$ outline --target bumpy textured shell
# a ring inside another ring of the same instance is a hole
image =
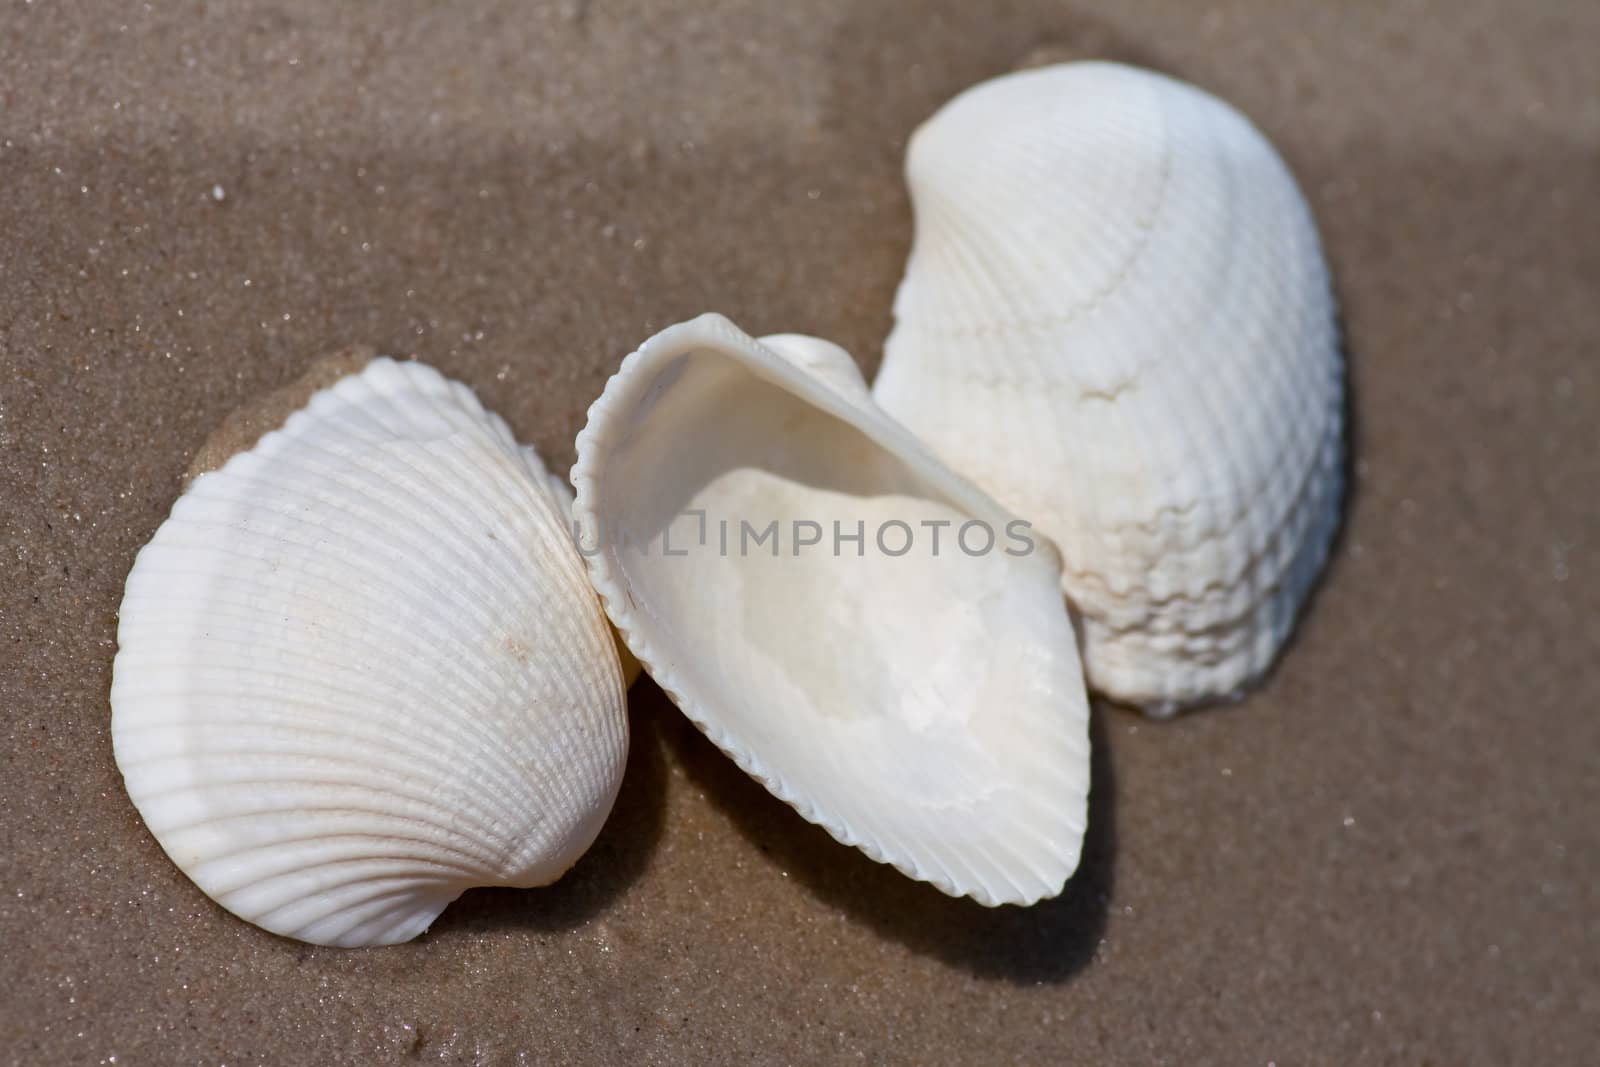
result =
[[[464,889],[478,884],[543,885],[559,877],[588,847],[611,808],[625,762],[627,734],[620,669],[611,636],[544,468],[470,392],[425,366],[382,359],[318,394],[279,430],[192,484],[134,563],[122,604],[111,697],[114,752],[131,798],[169,857],[210,896],[240,917],[279,934],[334,946],[391,943],[415,937]]]
[[[756,342],[719,316],[708,315],[664,330],[627,358],[593,407],[578,443],[575,516],[596,588],[628,646],[689,718],[748,773],[838,839],[952,895],[969,895],[984,904],[1027,903],[1058,893],[1079,860],[1089,782],[1087,703],[1071,625],[1058,586],[1059,557],[1042,538],[1027,549],[1006,529],[1014,519],[875,408],[849,354],[823,341],[789,335]],[[928,522],[947,522],[937,556],[928,538]],[[776,521],[776,540],[752,542],[744,527],[761,536]],[[961,526],[974,521],[965,546],[958,544]],[[986,552],[985,527],[997,538]]]
[[[1341,488],[1342,369],[1329,280],[1311,215],[1289,171],[1263,136],[1240,113],[1197,89],[1153,73],[1107,63],[1078,63],[1012,74],[964,91],[917,130],[905,168],[916,212],[915,239],[873,397],[946,460],[1055,539],[1065,560],[1064,586],[1084,625],[1084,662],[1091,687],[1156,712],[1229,694],[1257,678],[1273,660],[1325,558],[1337,522]]]

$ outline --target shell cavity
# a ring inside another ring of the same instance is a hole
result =
[[[1087,704],[1072,626],[1058,588],[1059,558],[1047,540],[1033,535],[982,492],[951,471],[873,404],[849,354],[829,343],[789,334],[756,342],[721,316],[707,315],[663,330],[628,357],[596,403],[578,440],[575,517],[595,587],[628,646],[687,716],[743,769],[837,839],[940,889],[987,904],[1028,903],[1057,894],[1078,863],[1089,787]]]

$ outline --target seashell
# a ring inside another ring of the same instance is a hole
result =
[[[468,388],[423,365],[380,359],[317,394],[277,431],[191,484],[131,568],[121,609],[111,695],[113,748],[130,797],[166,853],[202,890],[234,914],[275,933],[319,944],[350,946],[401,942],[421,933],[448,903],[471,885],[547,885],[569,868],[593,841],[616,796],[628,748],[623,685],[614,645],[548,476],[534,451],[518,447],[503,421],[483,409]]]
[[[1070,621],[1058,587],[1059,558],[1048,542],[1006,540],[1026,528],[875,408],[850,355],[825,341],[789,335],[754,341],[721,316],[705,315],[663,330],[626,358],[593,407],[577,444],[575,521],[596,589],[625,643],[684,713],[745,771],[837,839],[940,889],[987,904],[1027,904],[1058,893],[1079,860],[1089,785],[1087,701]],[[930,529],[946,534],[938,555],[927,541]],[[971,555],[955,543],[965,523]],[[998,541],[984,552],[984,528]]]
[[[905,167],[915,209],[916,233],[873,397],[946,460],[1057,542],[1065,562],[1063,586],[1082,619],[1084,667],[1091,687],[1157,714],[1235,692],[1259,678],[1273,660],[1329,551],[1341,498],[1342,368],[1330,285],[1312,216],[1289,171],[1265,138],[1237,111],[1195,88],[1151,72],[1093,61],[1000,76],[958,95],[915,132]]]

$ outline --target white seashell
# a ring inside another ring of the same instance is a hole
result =
[[[379,360],[316,395],[279,430],[192,484],[134,563],[122,603],[111,697],[115,756],[135,805],[166,852],[210,897],[249,922],[298,940],[345,946],[392,943],[415,937],[464,889],[477,885],[543,886],[559,877],[591,844],[615,799],[628,746],[622,682],[615,647],[545,470],[467,388],[420,364]]]
[[[873,397],[945,459],[1056,541],[1065,561],[1063,584],[1083,623],[1084,664],[1091,687],[1156,713],[1231,693],[1261,676],[1285,638],[1330,548],[1341,497],[1342,369],[1329,280],[1311,215],[1290,173],[1265,138],[1239,113],[1207,94],[1161,75],[1108,63],[1074,63],[1003,76],[959,94],[915,133],[905,166],[917,216],[915,237]]]
[[[757,343],[720,316],[706,315],[660,332],[627,358],[592,408],[577,445],[575,517],[596,588],[623,639],[683,712],[744,770],[839,840],[947,892],[991,904],[1032,902],[1058,893],[1079,860],[1089,780],[1087,702],[1070,621],[1058,589],[1059,557],[1042,538],[1029,551],[1005,538],[1013,517],[944,466],[873,404],[849,354],[825,341],[788,335]],[[969,548],[982,550],[981,527],[997,534],[993,550],[968,556],[954,540],[969,521]],[[925,522],[948,522],[940,555],[932,554]],[[776,541],[750,541],[776,522]]]

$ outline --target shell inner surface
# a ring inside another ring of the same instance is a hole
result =
[[[1073,632],[1060,595],[1054,549],[1037,537],[1024,552],[1025,527],[950,473],[872,407],[852,367],[838,374],[804,361],[791,343],[756,344],[720,318],[708,316],[660,334],[627,362],[591,415],[574,478],[597,585],[636,654],[697,724],[754,776],[836,837],[943,889],[988,903],[1027,902],[1056,893],[1077,862],[1087,787],[1086,709]]]

